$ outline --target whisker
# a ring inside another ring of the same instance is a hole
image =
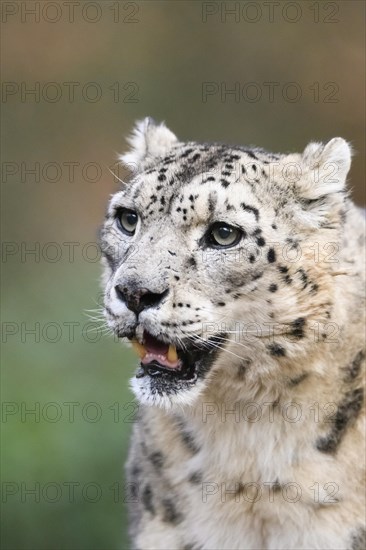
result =
[[[108,167],[109,172],[113,175],[113,177],[117,179],[118,181],[124,185],[127,185],[127,183],[121,179]]]
[[[244,357],[242,357],[221,346],[217,345],[213,342],[209,342],[209,345],[215,347],[232,355],[236,357],[241,360],[244,360]],[[199,336],[197,334],[196,337],[200,340],[204,342],[208,342]]]

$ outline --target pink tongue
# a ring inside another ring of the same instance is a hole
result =
[[[162,342],[153,337],[150,333],[144,332],[143,337],[143,345],[145,348],[147,353],[141,360],[142,364],[146,365],[154,361],[156,361],[162,365],[172,369],[178,368],[180,364],[179,360],[172,362],[168,360],[167,356],[169,349],[169,345]]]
[[[158,355],[165,355],[168,353],[169,345],[157,340],[150,334],[146,332],[144,332],[143,337],[143,344],[146,350],[150,353]]]

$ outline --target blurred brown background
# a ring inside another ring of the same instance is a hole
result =
[[[364,2],[350,0],[333,2],[233,2],[155,1],[121,2],[108,0],[96,2],[2,2],[2,237],[2,294],[3,502],[2,548],[10,549],[127,549],[125,502],[131,495],[123,480],[123,465],[136,406],[127,386],[136,360],[104,331],[98,310],[90,313],[97,318],[89,319],[87,310],[98,309],[100,268],[95,239],[110,194],[119,188],[109,170],[110,166],[122,178],[125,172],[113,165],[135,120],[147,115],[163,121],[181,138],[257,145],[278,152],[302,150],[309,141],[342,136],[352,143],[356,152],[349,180],[355,202],[365,203],[364,170]]]

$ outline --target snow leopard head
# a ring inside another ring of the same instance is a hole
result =
[[[310,143],[302,154],[272,154],[258,148],[189,142],[182,143],[165,125],[146,119],[137,123],[130,140],[131,150],[120,158],[132,170],[132,178],[111,199],[101,235],[101,246],[104,258],[105,315],[109,325],[119,337],[130,341],[140,357],[140,364],[132,381],[133,390],[142,402],[166,407],[175,404],[189,404],[222,374],[228,379],[237,373],[237,384],[242,383],[239,375],[251,365],[246,383],[251,383],[258,377],[275,377],[282,373],[298,374],[294,360],[305,355],[315,345],[310,323],[329,320],[332,299],[331,264],[325,261],[332,252],[327,245],[339,243],[339,232],[345,213],[345,179],[350,166],[350,147],[342,138],[335,138],[326,144]]]

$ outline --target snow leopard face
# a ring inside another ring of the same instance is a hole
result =
[[[181,142],[163,125],[155,125],[149,118],[138,124],[131,139],[132,151],[122,157],[123,162],[134,167],[133,177],[111,200],[101,235],[101,246],[104,257],[105,313],[108,324],[119,337],[128,339],[140,357],[140,365],[132,382],[133,389],[141,401],[162,406],[190,403],[211,383],[216,373],[226,370],[227,375],[257,361],[256,375],[276,374],[276,369],[283,368],[303,349],[312,344],[309,326],[315,311],[318,319],[329,317],[329,292],[322,252],[314,262],[309,251],[313,243],[335,242],[344,206],[343,188],[350,161],[350,147],[339,137],[324,145],[311,143],[302,154],[274,155],[259,149]]]

